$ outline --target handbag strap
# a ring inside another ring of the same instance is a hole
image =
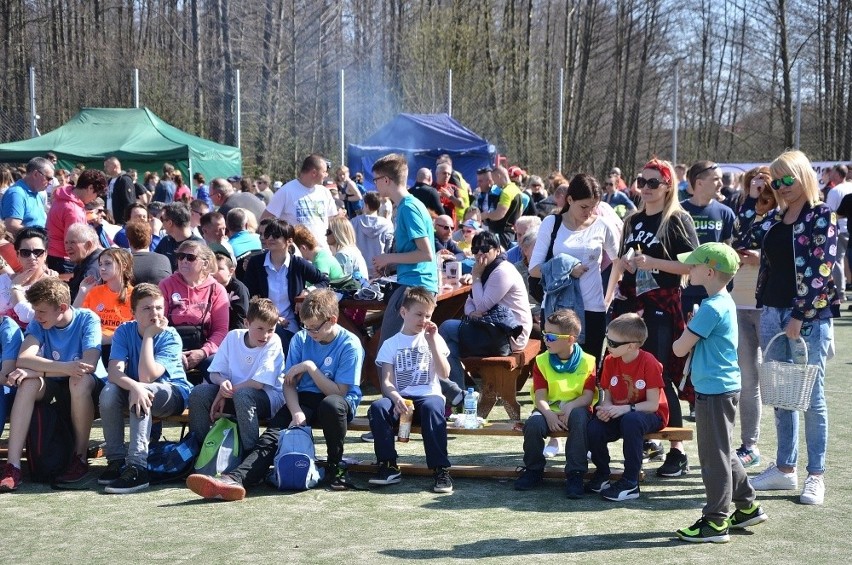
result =
[[[559,228],[562,222],[561,214],[556,214],[555,217],[554,226],[550,236],[550,242],[546,254],[545,263],[551,260],[554,256],[553,249]]]
[[[198,326],[203,334],[203,327],[204,321],[208,313],[212,308],[212,301],[213,285],[211,285],[209,290],[207,303],[203,312]],[[170,325],[174,327],[175,325],[172,319],[172,310],[170,307],[167,316]]]

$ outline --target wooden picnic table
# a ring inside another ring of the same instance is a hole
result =
[[[362,373],[361,384],[369,383],[379,389],[378,371],[375,363],[381,338],[381,325],[387,305],[384,301],[376,300],[347,299],[340,300],[339,306],[341,311],[338,322],[341,326],[359,336],[365,349],[365,356]],[[437,299],[437,305],[431,319],[438,325],[449,319],[460,319],[463,313],[465,303],[471,291],[471,284],[443,285]],[[367,310],[367,315],[365,320],[362,324],[358,324],[345,314],[345,309],[362,309]]]

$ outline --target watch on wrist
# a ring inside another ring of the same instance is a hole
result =
[[[635,404],[630,404],[630,410],[631,412],[635,412],[636,411],[636,407]]]

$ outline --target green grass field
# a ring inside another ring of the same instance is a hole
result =
[[[454,495],[432,494],[430,477],[406,477],[400,485],[365,491],[334,492],[322,489],[284,495],[266,487],[250,490],[248,499],[235,503],[205,502],[179,484],[158,486],[139,494],[120,496],[102,494],[92,479],[87,491],[55,491],[44,485],[25,484],[17,493],[0,495],[0,563],[205,562],[366,563],[480,560],[484,563],[518,563],[538,561],[592,563],[745,563],[755,561],[774,563],[841,563],[852,553],[852,544],[842,529],[850,524],[852,454],[849,449],[852,431],[845,404],[852,349],[846,349],[852,335],[851,317],[836,321],[837,356],[829,362],[826,383],[830,421],[826,504],[822,506],[800,506],[797,491],[765,493],[759,497],[771,520],[745,533],[733,533],[728,545],[693,545],[675,541],[674,530],[692,524],[701,514],[703,490],[694,442],[686,445],[693,471],[683,478],[662,480],[649,473],[639,500],[614,504],[590,495],[578,501],[564,499],[562,481],[548,481],[535,492],[515,492],[509,481],[456,479]],[[522,439],[457,437],[450,439],[450,458],[457,463],[488,462],[520,466]],[[774,455],[775,433],[771,411],[764,413],[761,444],[764,462],[753,473],[759,472]],[[372,458],[372,447],[353,433],[346,443],[347,456],[363,459]],[[402,461],[423,461],[422,446],[416,437],[399,449]],[[800,485],[805,476],[804,441],[800,443]],[[93,461],[93,477],[105,466],[105,460]],[[354,474],[355,481],[367,487],[367,476]],[[530,413],[529,397],[524,395],[523,415]],[[165,435],[174,440],[178,430],[167,429]],[[499,405],[491,416],[506,417]],[[610,447],[616,461],[619,457],[618,447]],[[645,467],[652,472],[659,463]]]

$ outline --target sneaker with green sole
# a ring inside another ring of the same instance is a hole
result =
[[[730,529],[742,529],[760,524],[768,520],[768,516],[764,511],[760,505],[756,503],[752,503],[751,507],[744,509],[738,509],[729,516],[728,523]]]
[[[676,535],[683,541],[695,543],[726,543],[730,541],[728,521],[726,520],[720,525],[715,524],[703,515],[697,522],[690,527],[677,530]]]

